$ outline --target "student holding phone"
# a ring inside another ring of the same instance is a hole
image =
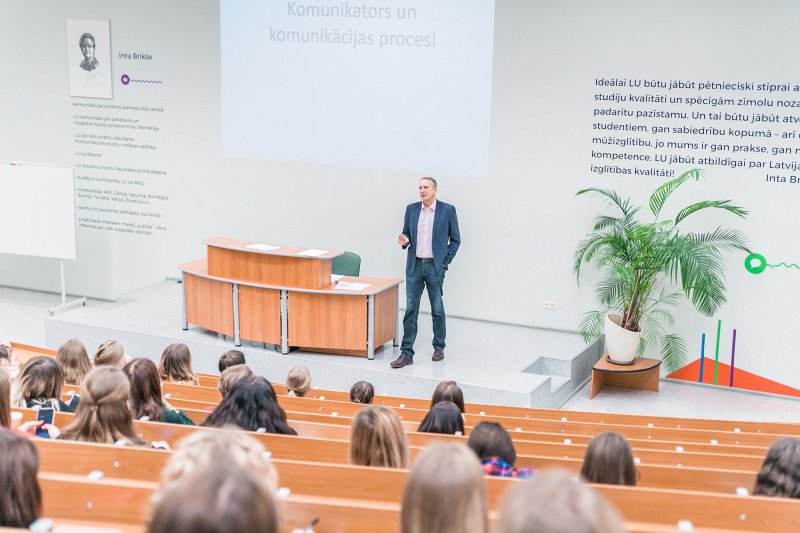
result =
[[[0,428],[9,429],[21,435],[28,437],[33,437],[40,429],[44,431],[42,435],[46,438],[57,438],[60,433],[57,427],[51,424],[44,426],[44,422],[39,420],[20,423],[21,413],[13,413],[11,411],[10,397],[11,387],[11,381],[7,373],[2,369],[0,369]],[[14,418],[15,414],[20,416],[20,418]]]

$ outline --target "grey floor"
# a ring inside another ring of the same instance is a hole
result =
[[[318,387],[344,389],[353,381],[353,375],[362,375],[374,383],[379,392],[426,398],[440,379],[454,379],[463,385],[468,399],[476,402],[520,404],[519,398],[551,378],[522,371],[542,357],[569,360],[584,347],[579,338],[570,334],[468,320],[448,319],[448,356],[442,364],[430,362],[430,317],[421,315],[416,364],[397,371],[389,369],[388,364],[397,354],[397,348],[388,347],[377,354],[375,360],[301,353],[284,356],[259,344],[243,346],[253,369],[279,381],[289,367],[299,363],[310,367]],[[217,354],[230,347],[230,340],[196,327],[185,332],[175,327],[180,310],[180,286],[172,282],[165,282],[122,296],[118,302],[89,301],[86,307],[49,317],[47,309],[60,303],[60,295],[0,287],[0,337],[23,343],[54,348],[64,339],[77,335],[91,348],[106,338],[124,338],[123,342],[140,346],[145,353],[132,353],[157,359],[161,348],[174,340],[210,347],[194,360],[197,371],[214,372]],[[590,401],[588,384],[582,384],[561,408],[570,410],[725,419],[800,422],[800,400],[662,380],[659,393],[607,387]],[[567,380],[556,378],[547,386],[553,388]],[[136,306],[146,301],[150,302],[146,311]],[[123,332],[119,327],[120,321],[130,322]],[[153,300],[161,303],[153,308]]]

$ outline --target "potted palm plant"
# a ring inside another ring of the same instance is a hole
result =
[[[614,191],[597,188],[582,189],[577,195],[589,194],[598,197],[615,210],[615,214],[601,214],[595,218],[593,230],[579,244],[574,255],[574,272],[579,283],[582,265],[591,264],[601,271],[603,277],[595,290],[602,308],[585,313],[581,318],[579,331],[587,342],[597,341],[604,333],[610,361],[620,364],[629,364],[649,346],[659,349],[665,369],[670,373],[685,365],[686,343],[677,335],[666,330],[675,323],[669,309],[686,297],[701,314],[711,317],[726,300],[724,280],[724,251],[748,251],[744,235],[738,230],[719,227],[703,233],[684,231],[681,224],[687,217],[707,209],[720,209],[743,218],[749,213],[744,208],[730,204],[732,200],[706,200],[684,207],[671,219],[660,219],[665,202],[680,185],[701,179],[701,169],[691,169],[658,187],[650,197],[649,208],[654,218],[651,222],[642,222],[639,216],[640,208],[631,205],[630,199],[623,199]]]

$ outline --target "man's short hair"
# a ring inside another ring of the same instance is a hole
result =
[[[220,373],[229,367],[237,365],[241,365],[246,364],[244,352],[237,350],[229,350],[222,354],[219,360],[218,366]]]
[[[425,176],[427,177],[423,177],[419,180],[427,180],[431,182],[434,188],[438,188],[438,185],[436,180],[433,177],[429,177]]]

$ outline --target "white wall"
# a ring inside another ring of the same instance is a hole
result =
[[[219,5],[207,0],[121,2],[0,0],[0,38],[7,52],[24,43],[25,53],[7,56],[0,91],[0,158],[70,164],[86,159],[74,154],[73,134],[84,130],[73,125],[74,101],[91,102],[67,96],[66,18],[111,20],[115,104],[160,106],[159,133],[137,133],[140,141],[158,144],[156,152],[106,149],[102,157],[117,164],[166,170],[168,176],[149,178],[144,188],[169,195],[170,201],[158,203],[166,230],[143,236],[80,228],[77,261],[67,267],[70,292],[107,298],[176,273],[175,264],[203,256],[202,238],[224,234],[269,243],[352,249],[362,255],[363,275],[403,277],[404,255],[394,243],[406,204],[415,201],[417,173],[223,157],[220,152]],[[800,19],[800,6],[790,1],[550,1],[496,0],[489,174],[487,179],[440,175],[440,198],[457,206],[464,241],[447,279],[446,306],[451,315],[574,330],[580,315],[594,305],[591,283],[578,288],[571,273],[572,251],[597,211],[597,204],[573,194],[584,186],[612,187],[641,201],[663,178],[592,174],[590,169],[597,77],[660,79],[756,80],[800,83],[800,67],[790,60],[793,23]],[[700,318],[688,310],[681,311],[679,328],[693,351],[703,330],[713,337],[716,317],[738,329],[737,366],[798,388],[800,377],[792,354],[792,296],[800,286],[800,272],[777,268],[757,277],[745,272],[739,256],[731,256],[728,278],[731,302],[713,319]],[[720,217],[718,223],[742,226],[755,248],[773,262],[800,259],[792,231],[798,220],[794,185],[764,183],[764,170],[708,169],[707,180],[675,198],[675,206],[706,198],[732,198],[752,211],[743,225]],[[55,290],[58,284],[57,265],[42,259],[3,256],[0,266],[1,284]],[[122,86],[117,80],[124,73],[163,83]],[[122,51],[150,52],[153,61],[119,60]],[[542,300],[558,301],[557,311],[543,310]],[[148,120],[149,115],[117,112]]]

